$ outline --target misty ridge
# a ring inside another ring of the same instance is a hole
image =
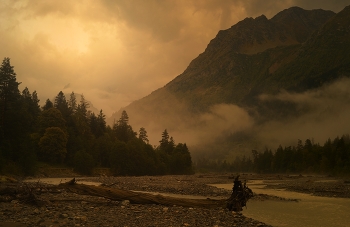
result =
[[[305,138],[313,138],[315,142],[322,142],[328,139],[343,135],[349,133],[350,127],[349,128],[350,94],[350,78],[340,78],[340,79],[330,84],[317,89],[313,89],[302,93],[289,93],[284,91],[275,96],[267,95],[261,95],[260,98],[262,102],[267,102],[270,100],[279,100],[295,104],[297,110],[300,114],[297,116],[288,118],[281,121],[272,121],[258,127],[258,134],[261,141],[265,141],[266,145],[270,147],[275,147],[281,144],[286,145],[293,145],[297,139]]]
[[[182,117],[165,119],[164,122],[157,122],[159,125],[155,127],[156,122],[149,122],[147,129],[151,143],[156,141],[159,136],[159,126],[165,124],[172,135],[180,141],[186,141],[195,157],[197,152],[200,153],[204,151],[209,144],[222,143],[225,149],[229,149],[224,154],[220,152],[216,156],[214,151],[206,151],[215,154],[209,156],[223,159],[231,152],[238,154],[245,154],[249,155],[253,149],[262,150],[266,148],[275,149],[280,145],[287,146],[293,146],[297,144],[298,139],[312,139],[313,141],[322,143],[328,139],[348,134],[350,129],[349,123],[350,105],[350,79],[345,77],[319,88],[313,89],[300,93],[292,93],[284,90],[275,95],[263,94],[259,95],[259,102],[262,104],[278,100],[293,105],[296,110],[296,114],[277,120],[272,120],[261,123],[258,121],[259,116],[254,117],[248,113],[252,111],[232,104],[218,104],[211,106],[208,112],[201,114],[195,115],[191,113],[184,108],[178,114]],[[241,141],[230,141],[235,143],[228,145],[221,139],[240,134],[245,134],[245,140]],[[210,149],[224,149],[219,145],[211,145]],[[135,120],[131,115],[130,119],[131,125]],[[175,106],[179,107],[182,103],[176,103]]]
[[[270,19],[263,16],[255,18],[248,18],[219,33],[208,45],[205,51],[192,61],[183,73],[158,90],[124,108],[130,116],[130,123],[136,127],[146,127],[151,143],[157,143],[157,134],[165,127],[175,138],[188,144],[195,159],[204,155],[214,159],[231,160],[238,155],[251,155],[251,150],[276,149],[279,145],[286,146],[295,145],[298,140],[312,139],[316,143],[349,133],[348,120],[350,61],[349,53],[350,49],[350,6],[336,14],[330,11],[321,10],[305,10],[298,7],[293,7],[282,11]],[[108,119],[110,123],[120,112]]]

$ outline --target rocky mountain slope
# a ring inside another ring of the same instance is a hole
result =
[[[208,45],[205,51],[192,61],[184,72],[166,85],[147,96],[130,104],[125,109],[129,115],[131,124],[134,128],[145,127],[148,131],[160,134],[163,129],[167,128],[169,132],[178,131],[180,136],[192,131],[194,127],[198,129],[208,122],[201,121],[207,112],[212,111],[213,106],[220,104],[234,105],[245,110],[256,122],[264,122],[295,114],[303,114],[298,112],[293,104],[278,101],[266,103],[261,101],[261,94],[276,94],[283,90],[291,92],[301,92],[321,86],[344,76],[350,76],[350,6],[336,14],[330,11],[320,10],[306,10],[296,7],[289,8],[268,19],[263,15],[254,19],[249,17],[226,30],[220,31],[217,35]],[[120,118],[120,113],[115,113],[110,120]]]

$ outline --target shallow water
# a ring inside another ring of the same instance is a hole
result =
[[[218,197],[220,196],[214,197],[205,196],[191,195],[186,195],[178,194],[168,193],[156,192],[134,191],[133,189],[133,192],[145,193],[155,195],[160,195],[170,197],[176,198],[191,199],[210,199],[214,200],[227,199],[224,197]]]
[[[278,201],[270,200],[262,201],[250,200],[247,204],[247,208],[244,208],[242,212],[245,216],[265,223],[277,227],[294,227],[298,226],[307,227],[320,227],[324,226],[341,227],[350,227],[350,199],[321,197],[300,193],[287,191],[282,189],[269,189],[265,188],[266,184],[262,181],[250,181],[247,185],[252,189],[254,193],[272,195],[290,199],[298,199],[300,202],[286,201]],[[26,180],[26,182],[38,182],[57,185],[71,180],[73,178],[43,178],[39,179],[34,179]],[[153,192],[153,194],[160,194],[166,196],[196,199],[208,198],[206,197]],[[90,182],[85,178],[81,179],[76,177],[77,182],[89,185],[100,185],[100,183],[94,182]],[[223,188],[228,190],[232,190],[232,183],[228,184],[211,184],[211,185],[219,188]],[[212,199],[222,199],[217,197]]]
[[[270,200],[262,201],[250,200],[247,204],[247,210],[245,207],[242,212],[246,216],[258,220],[270,225],[275,226],[292,227],[290,226],[316,227],[324,226],[341,227],[350,227],[350,199],[340,198],[333,198],[314,196],[306,194],[275,189],[265,189],[263,183],[255,181],[247,185],[252,189],[254,193],[272,195],[292,199],[296,199],[300,200],[299,202],[285,201],[276,201]],[[232,184],[216,184],[215,186],[219,188],[224,188],[230,190],[232,189]]]

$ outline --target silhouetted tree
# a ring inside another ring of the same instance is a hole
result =
[[[72,113],[76,113],[75,112],[77,108],[77,104],[76,97],[74,92],[73,91],[70,95],[70,99],[68,101],[68,106],[70,109]]]
[[[44,133],[47,128],[52,127],[57,127],[61,128],[61,130],[65,131],[67,130],[66,126],[66,122],[61,113],[58,109],[53,108],[46,110],[42,111],[41,115],[39,117],[39,126],[41,133]]]
[[[19,140],[23,135],[21,128],[21,124],[20,120],[21,116],[20,109],[20,93],[18,87],[20,83],[16,81],[16,74],[13,67],[10,62],[10,58],[4,58],[4,59],[0,67],[0,149],[4,154],[6,156],[12,159],[18,158],[19,144]]]
[[[100,112],[98,116],[97,116],[93,113],[91,113],[89,119],[89,123],[91,130],[91,131],[95,136],[97,138],[101,136],[105,133],[106,129],[105,115],[103,113],[101,109]]]
[[[70,110],[68,106],[68,103],[65,96],[61,90],[55,98],[54,103],[54,108],[58,109],[61,113],[63,117],[67,122],[70,116],[71,115]]]
[[[26,88],[22,91],[21,100],[21,108],[20,110],[22,118],[21,116],[22,131],[25,131],[26,134],[33,133],[36,129],[38,125],[37,124],[37,119],[41,112],[39,104],[39,99],[38,99],[36,91],[35,91],[31,94],[26,86]]]
[[[54,107],[52,102],[51,102],[48,98],[45,102],[44,106],[42,108],[43,110],[47,110]]]
[[[160,143],[161,148],[162,146],[165,147],[169,144],[169,135],[167,131],[167,129],[165,129],[162,133],[162,139],[159,141]]]
[[[171,172],[173,174],[191,174],[193,173],[191,156],[186,144],[178,143],[174,149],[170,158]]]
[[[146,128],[141,127],[139,131],[139,139],[140,139],[146,143],[148,144],[149,142],[147,132],[145,129]]]
[[[129,118],[126,111],[124,110],[123,109],[121,116],[121,117],[115,125],[114,123],[113,129],[118,140],[125,142],[127,142],[132,139],[136,137],[136,132],[133,131],[132,127],[128,124]]]
[[[20,97],[20,93],[18,87],[20,83],[16,81],[16,73],[14,72],[14,68],[10,63],[10,58],[4,58],[0,68],[0,91],[1,119],[1,125],[3,129],[4,127],[4,122],[6,119],[8,110],[11,110],[19,99]]]
[[[40,139],[39,145],[41,149],[42,158],[46,161],[48,161],[52,163],[63,163],[65,157],[67,152],[66,148],[67,140],[67,135],[61,128],[57,127],[48,127],[50,128],[46,128],[44,135]]]
[[[102,108],[99,113],[97,118],[98,124],[100,129],[104,132],[106,131],[106,117],[102,110]]]

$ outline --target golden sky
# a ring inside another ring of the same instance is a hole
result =
[[[47,98],[53,99],[60,91],[68,94],[72,92],[82,94],[98,109],[102,109],[109,116],[115,111],[163,86],[184,71],[191,61],[206,49],[207,45],[216,35],[219,30],[226,29],[247,17],[256,17],[263,14],[270,18],[280,11],[293,6],[299,6],[305,9],[325,9],[337,12],[350,4],[348,0],[331,1],[327,0],[211,0],[83,0],[79,1],[63,0],[0,0],[0,58],[10,57],[17,74],[17,81],[22,82],[20,90],[27,86],[32,93],[35,89],[43,103]]]

